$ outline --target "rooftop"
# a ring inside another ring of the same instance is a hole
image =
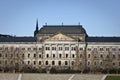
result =
[[[45,25],[39,30],[38,34],[54,34],[58,33],[71,34],[86,34],[86,32],[84,28],[83,29],[82,25]]]
[[[36,42],[36,38],[34,37],[0,37],[0,42]]]
[[[86,42],[120,42],[120,37],[87,37],[86,40]]]

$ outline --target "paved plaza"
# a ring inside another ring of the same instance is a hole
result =
[[[46,74],[32,73],[25,73],[21,74],[15,73],[17,74],[13,73],[0,73],[0,80],[103,80],[105,76],[106,75],[96,74]]]

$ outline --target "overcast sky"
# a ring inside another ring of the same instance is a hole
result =
[[[86,30],[89,36],[120,36],[120,0],[0,0],[0,34],[7,34],[21,36],[33,36],[36,24],[36,20],[38,17],[39,23],[39,28],[41,28],[46,22],[47,24],[48,25],[61,25],[63,21],[63,25],[78,25],[79,22]]]

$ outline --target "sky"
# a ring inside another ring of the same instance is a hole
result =
[[[88,35],[91,36],[120,36],[120,0],[0,0],[0,34],[6,34],[20,36],[33,36],[36,25],[36,22],[37,18],[39,22],[39,30],[46,22],[47,24],[48,25],[62,25],[63,22],[63,25],[78,25],[79,22],[85,28]]]

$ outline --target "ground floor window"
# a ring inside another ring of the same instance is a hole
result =
[[[39,61],[39,65],[41,65],[41,61]]]
[[[61,61],[58,61],[58,65],[61,65]]]
[[[52,65],[55,65],[55,61],[52,61]]]

